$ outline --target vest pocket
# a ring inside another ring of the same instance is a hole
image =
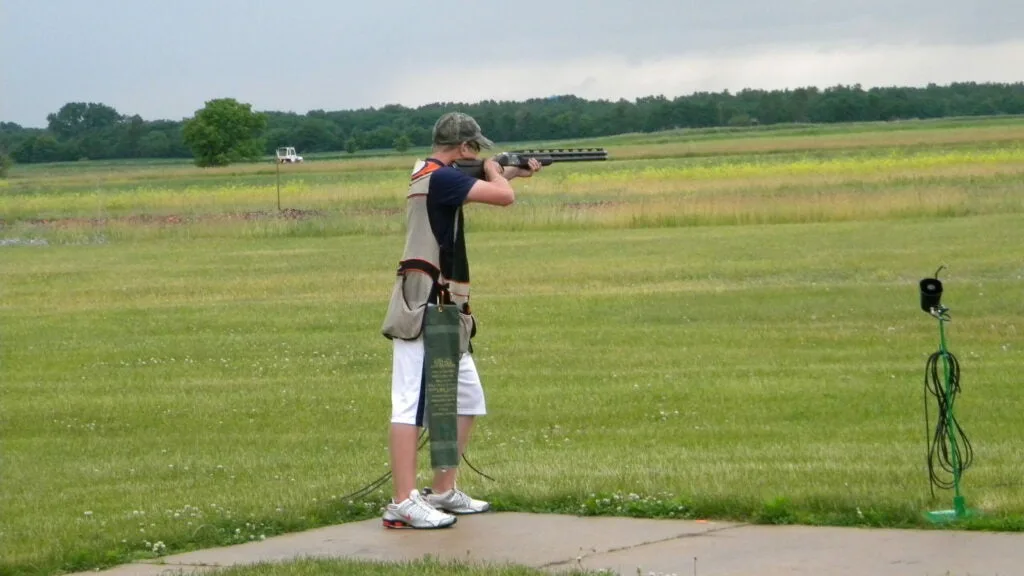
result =
[[[427,274],[413,270],[409,270],[397,275],[392,292],[384,322],[381,328],[382,334],[387,337],[408,340],[416,339],[421,335],[425,314],[426,306],[430,297],[433,281]]]
[[[462,307],[459,308],[459,317],[460,323],[459,327],[460,345],[460,353],[465,353],[470,351],[470,344],[471,338],[475,336],[477,329],[475,317],[472,313],[468,314],[464,313]]]

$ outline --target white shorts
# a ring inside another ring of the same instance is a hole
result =
[[[393,338],[392,405],[391,423],[397,423],[424,426],[425,421],[423,412],[425,389],[421,386],[424,369],[424,348],[422,338],[410,341]],[[472,355],[465,352],[461,357],[458,375],[457,410],[458,415],[486,415],[486,408],[482,386]]]

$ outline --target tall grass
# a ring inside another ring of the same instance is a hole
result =
[[[516,229],[570,225],[615,226],[724,223],[846,220],[867,217],[895,217],[993,213],[1020,210],[1020,177],[1024,172],[1024,148],[1017,146],[994,149],[901,151],[834,156],[736,157],[697,161],[684,159],[619,161],[551,166],[533,179],[517,182],[518,206],[508,211],[479,210],[474,224],[488,230],[503,226]],[[246,235],[273,228],[288,233],[317,230],[338,232],[391,232],[401,225],[407,171],[385,170],[334,174],[329,180],[308,180],[300,173],[292,174],[278,186],[278,181],[189,184],[183,187],[146,184],[132,187],[58,193],[0,194],[0,211],[9,225],[6,233],[58,229],[102,227],[115,234],[117,226],[109,221],[145,215],[159,225],[186,223],[193,227],[189,234],[209,235],[225,222]],[[309,211],[317,224],[277,222],[267,224],[267,212],[273,221],[279,196],[283,207]],[[249,224],[255,211],[264,216],[258,224]]]

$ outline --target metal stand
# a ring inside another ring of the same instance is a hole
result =
[[[949,351],[946,344],[945,323],[949,321],[948,309],[940,305],[931,308],[931,314],[939,320],[940,346],[937,356],[941,358],[944,390],[944,396],[940,396],[940,410],[944,410],[944,414],[940,414],[940,421],[945,423],[945,441],[941,447],[942,453],[949,465],[945,469],[952,474],[952,487],[954,491],[953,509],[929,511],[924,515],[931,523],[944,523],[958,520],[973,516],[976,512],[967,508],[965,499],[961,491],[961,482],[963,471],[969,464],[970,456],[966,459],[957,440],[958,436],[963,439],[968,450],[969,446],[957,424],[954,413],[954,401],[958,388],[958,367],[954,374],[955,358]],[[942,439],[942,434],[937,430],[934,439],[929,441],[929,468],[931,468],[931,451],[941,448],[937,445]],[[931,480],[936,483],[933,472]]]

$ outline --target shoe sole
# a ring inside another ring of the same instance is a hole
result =
[[[490,511],[490,506],[482,510],[454,510],[450,509],[440,508],[439,509],[450,514],[457,515],[469,515],[483,513]]]
[[[417,527],[400,520],[393,520],[383,519],[382,522],[383,526],[388,529],[417,529],[421,530],[428,529],[441,529],[448,528],[456,524],[457,519],[453,519],[451,523],[434,526],[423,526]]]

